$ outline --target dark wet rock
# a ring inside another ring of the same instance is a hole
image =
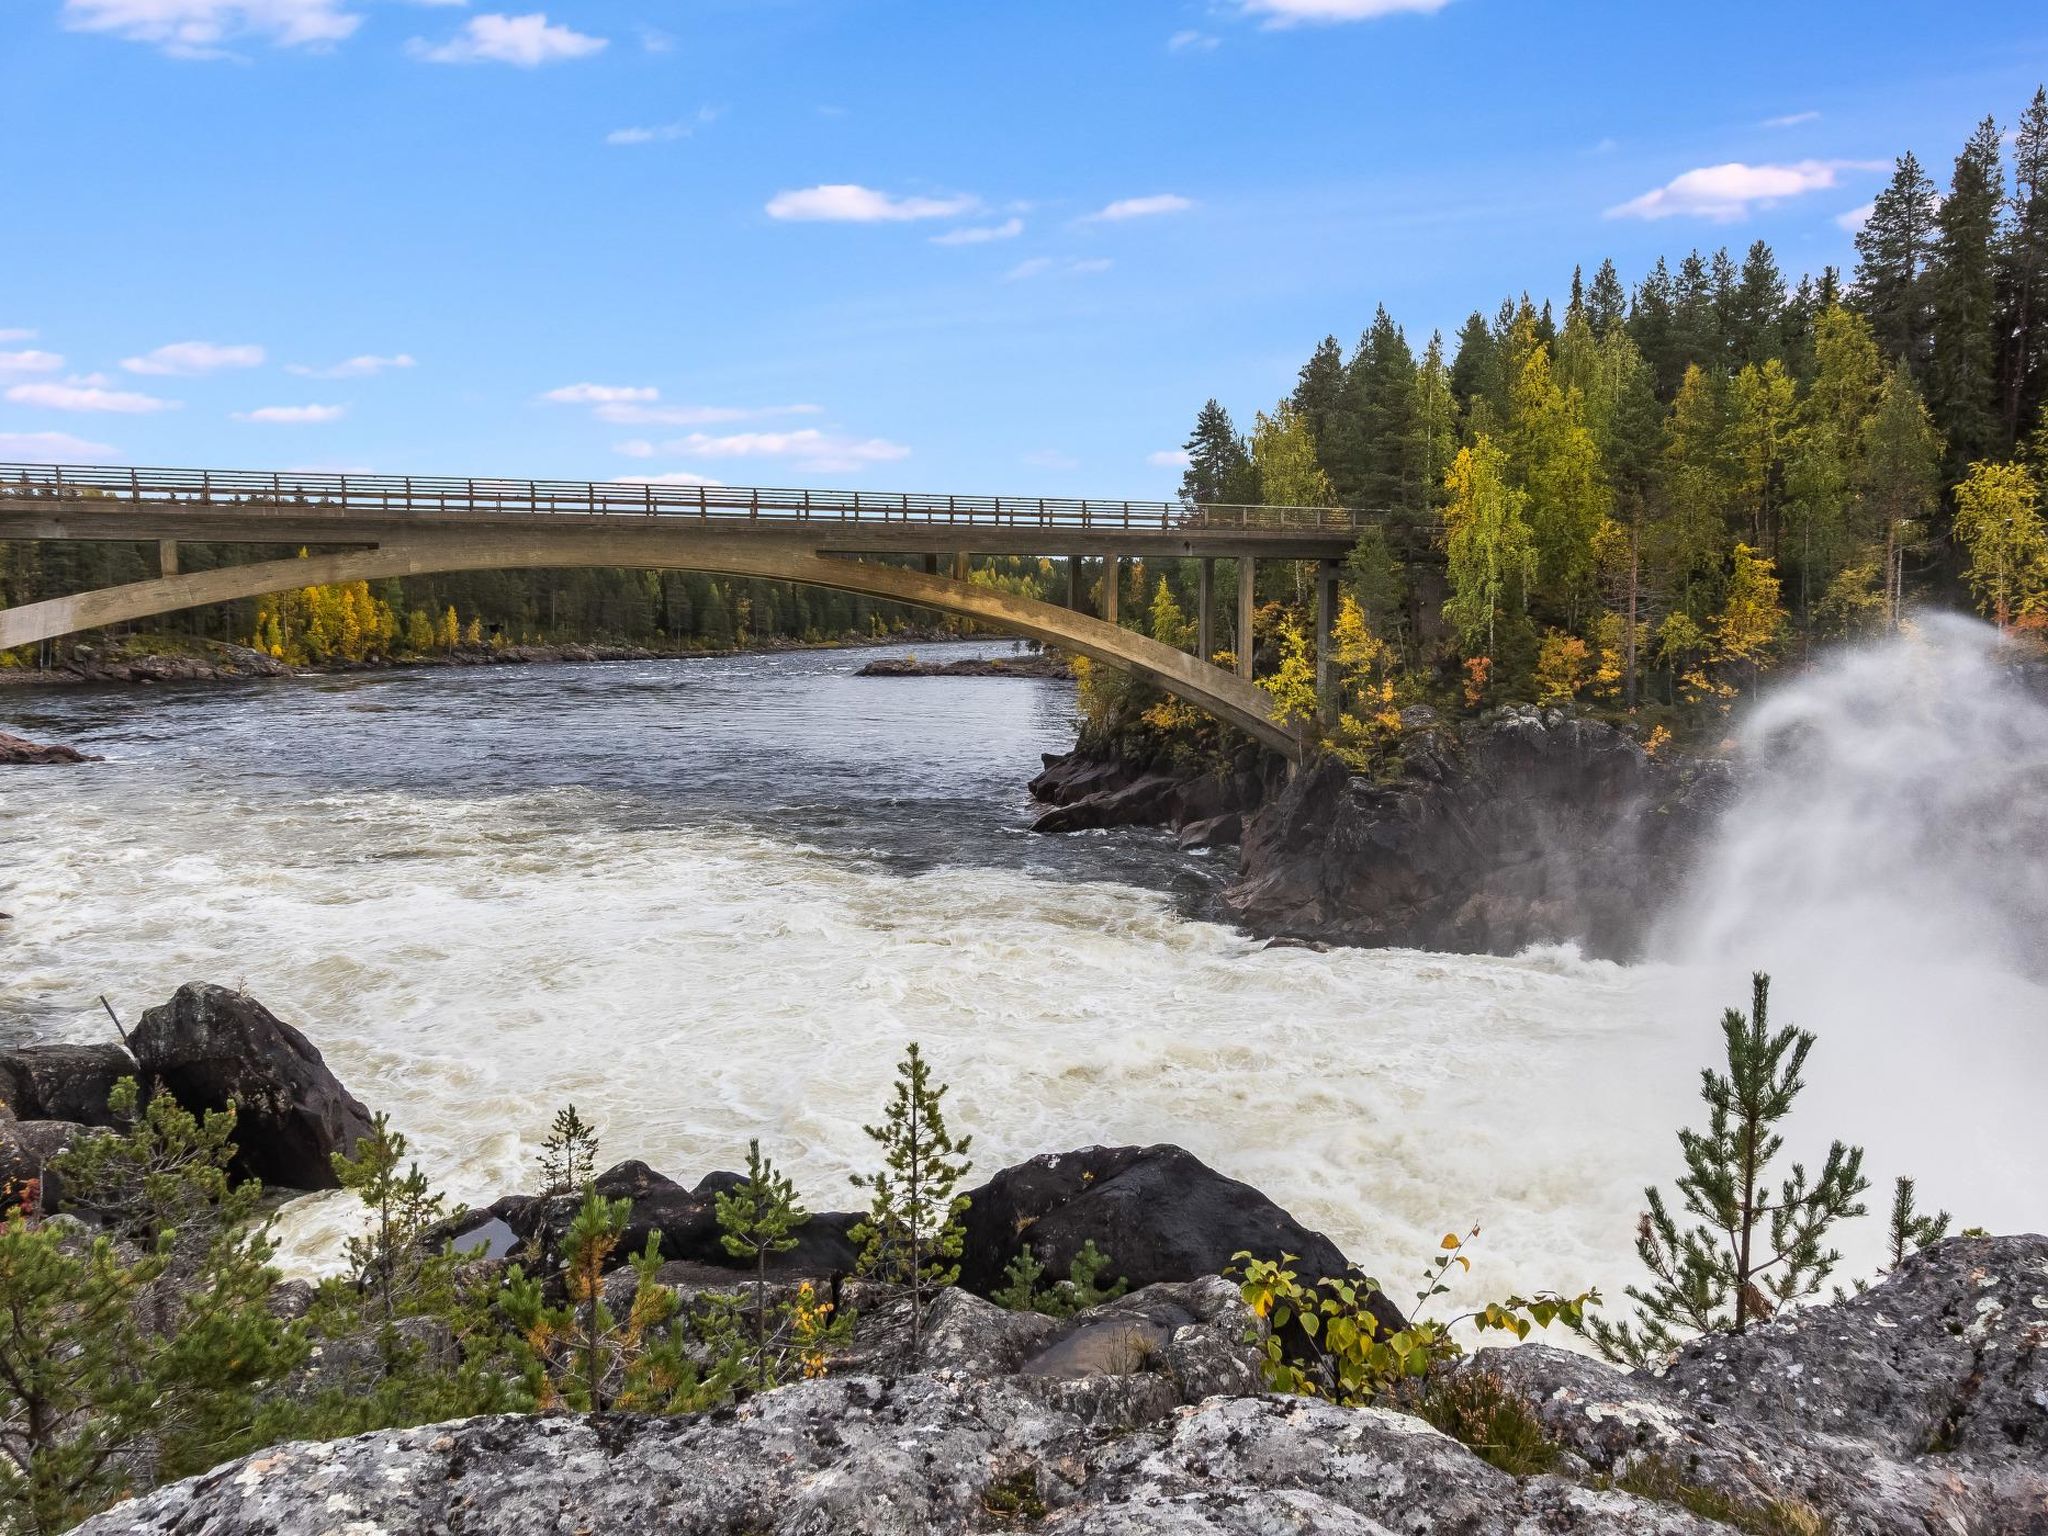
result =
[[[100,759],[63,745],[36,743],[0,730],[0,766],[62,765],[97,761]]]
[[[62,1198],[57,1176],[48,1169],[49,1161],[75,1143],[81,1137],[92,1133],[90,1128],[68,1121],[39,1119],[17,1120],[0,1120],[0,1214],[21,1207],[32,1194],[36,1210],[54,1210]]]
[[[1574,941],[1600,957],[1636,955],[1667,894],[1679,886],[1693,849],[1724,802],[1728,778],[1720,765],[1654,758],[1619,729],[1555,711],[1515,706],[1459,734],[1420,723],[1402,742],[1402,772],[1389,783],[1354,775],[1333,758],[1310,763],[1246,825],[1239,878],[1223,900],[1254,933],[1344,944],[1400,946],[1459,952],[1514,953],[1537,941]]]
[[[1027,653],[1009,657],[980,657],[935,661],[911,657],[880,658],[860,667],[855,676],[874,678],[919,678],[942,677],[1053,679],[1071,680],[1074,674],[1071,665],[1064,656],[1048,653]]]
[[[1164,826],[1181,834],[1184,846],[1216,847],[1237,841],[1245,817],[1277,791],[1287,775],[1284,759],[1251,746],[1241,750],[1226,767],[1187,768],[1168,763],[1142,763],[1091,744],[1064,755],[1046,754],[1044,770],[1029,785],[1034,798],[1052,807],[1038,816],[1032,830],[1050,834],[1126,826]]]
[[[113,1043],[59,1044],[21,1046],[0,1052],[0,1100],[15,1117],[24,1120],[65,1120],[93,1126],[112,1126],[115,1122],[108,1109],[108,1097],[117,1082],[124,1077],[140,1078],[140,1067],[126,1049]]]
[[[216,985],[188,983],[167,1004],[148,1010],[130,1035],[130,1045],[151,1087],[158,1083],[193,1113],[236,1105],[237,1174],[288,1189],[338,1188],[331,1155],[352,1152],[358,1139],[372,1130],[371,1115],[336,1078],[310,1040],[247,994]]]
[[[1189,1281],[1222,1273],[1239,1250],[1264,1256],[1297,1255],[1296,1271],[1309,1278],[1344,1274],[1352,1267],[1330,1238],[1306,1228],[1257,1189],[1218,1173],[1179,1146],[1095,1147],[1038,1157],[1003,1170],[970,1194],[960,1284],[987,1295],[1005,1285],[1004,1270],[1026,1243],[1051,1276],[1061,1278],[1090,1239],[1111,1261],[1102,1281],[1123,1277],[1134,1289],[1169,1281]],[[1390,1326],[1403,1326],[1399,1312],[1380,1298]]]

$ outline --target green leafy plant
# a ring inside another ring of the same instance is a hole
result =
[[[1728,1070],[1702,1072],[1702,1096],[1710,1111],[1707,1131],[1680,1130],[1679,1139],[1687,1170],[1676,1184],[1693,1226],[1682,1231],[1659,1189],[1649,1186],[1635,1246],[1654,1283],[1626,1290],[1639,1309],[1635,1324],[1591,1322],[1594,1343],[1610,1358],[1641,1366],[1664,1357],[1689,1335],[1743,1329],[1818,1291],[1841,1258],[1825,1241],[1835,1221],[1864,1214],[1862,1150],[1834,1141],[1816,1178],[1797,1161],[1773,1192],[1769,1172],[1784,1144],[1779,1129],[1804,1085],[1801,1074],[1816,1037],[1789,1026],[1774,1032],[1768,1022],[1769,977],[1754,975],[1751,1012],[1728,1009],[1721,1022]]]
[[[885,1168],[875,1174],[855,1176],[856,1185],[872,1191],[868,1216],[849,1235],[861,1246],[860,1271],[864,1276],[907,1286],[911,1301],[910,1351],[913,1362],[921,1355],[923,1310],[930,1295],[957,1281],[964,1238],[962,1219],[969,1202],[955,1191],[968,1170],[972,1136],[952,1138],[942,1112],[946,1086],[936,1085],[915,1041],[897,1068],[895,1085],[881,1125],[864,1127],[865,1134],[883,1149]]]
[[[1361,1406],[1427,1376],[1435,1367],[1463,1355],[1452,1330],[1465,1322],[1482,1331],[1504,1331],[1525,1339],[1533,1329],[1560,1322],[1576,1330],[1584,1326],[1588,1309],[1600,1303],[1597,1290],[1569,1297],[1553,1292],[1511,1297],[1442,1321],[1413,1317],[1403,1329],[1389,1329],[1371,1307],[1373,1297],[1383,1291],[1376,1280],[1355,1274],[1304,1284],[1292,1267],[1294,1254],[1266,1261],[1240,1251],[1227,1275],[1239,1282],[1242,1297],[1266,1326],[1252,1331],[1247,1340],[1263,1349],[1265,1381],[1272,1390]],[[1470,1270],[1463,1250],[1476,1229],[1465,1238],[1447,1233],[1424,1275],[1419,1304],[1448,1292],[1444,1280],[1452,1263]]]
[[[1068,1277],[1046,1288],[1039,1285],[1046,1272],[1027,1243],[1004,1269],[1009,1285],[992,1293],[991,1301],[1011,1311],[1033,1311],[1052,1317],[1066,1317],[1124,1295],[1129,1285],[1122,1277],[1105,1288],[1099,1280],[1112,1261],[1088,1238],[1070,1263]]]

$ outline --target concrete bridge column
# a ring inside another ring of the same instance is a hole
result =
[[[179,571],[178,540],[158,540],[159,548],[160,576],[166,577],[178,575]]]
[[[1237,560],[1237,672],[1240,677],[1250,681],[1254,677],[1255,639],[1253,634],[1255,602],[1255,559],[1249,555],[1242,555]]]
[[[1338,600],[1338,584],[1342,567],[1338,562],[1326,559],[1319,562],[1316,575],[1315,643],[1316,647],[1316,689],[1320,712],[1327,719],[1334,719],[1340,702],[1338,670],[1334,655],[1333,632]]]
[[[1079,612],[1083,608],[1082,559],[1078,554],[1067,558],[1067,587],[1066,606],[1069,610]]]
[[[956,552],[952,558],[952,568],[951,573],[953,579],[964,582],[969,579],[971,568],[971,556],[966,552]]]
[[[936,576],[939,572],[939,556],[935,553],[928,553],[923,556],[923,567],[926,574]]]
[[[1199,562],[1196,656],[1206,665],[1214,654],[1214,558],[1204,557]]]
[[[1101,620],[1113,626],[1118,624],[1120,573],[1120,557],[1109,555],[1103,558]]]

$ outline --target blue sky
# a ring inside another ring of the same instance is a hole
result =
[[[556,0],[546,10],[413,0],[0,0],[0,458],[587,477],[700,476],[729,483],[1118,496],[1170,495],[1174,452],[1210,393],[1249,422],[1327,331],[1350,343],[1383,301],[1417,343],[1512,292],[1562,295],[1573,265],[1612,255],[1632,282],[1657,254],[1768,238],[1790,272],[1853,261],[1848,221],[1907,147],[1943,182],[1962,138],[1987,111],[2009,125],[2048,70],[2048,9],[2036,4],[1639,4],[1509,0]]]

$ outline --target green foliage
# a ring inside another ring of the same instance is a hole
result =
[[[1917,1210],[1915,1181],[1906,1175],[1896,1178],[1889,1220],[1888,1244],[1891,1269],[1896,1269],[1910,1253],[1919,1251],[1939,1241],[1946,1235],[1951,1219],[1949,1212],[1942,1210],[1930,1217]]]
[[[1111,1264],[1111,1260],[1089,1238],[1070,1262],[1068,1277],[1042,1289],[1039,1284],[1046,1272],[1027,1243],[1004,1269],[1010,1285],[993,1293],[990,1300],[1011,1311],[1034,1311],[1050,1317],[1066,1317],[1124,1295],[1129,1285],[1121,1277],[1105,1288],[1099,1281]]]
[[[543,1195],[551,1196],[575,1192],[597,1175],[596,1159],[600,1144],[597,1131],[579,1115],[573,1104],[567,1104],[555,1116],[548,1135],[543,1142],[539,1160]]]
[[[954,1139],[948,1130],[941,1105],[948,1088],[934,1085],[918,1044],[912,1042],[897,1069],[895,1085],[881,1125],[864,1127],[865,1134],[883,1150],[884,1169],[855,1179],[856,1186],[872,1191],[868,1216],[849,1235],[861,1246],[860,1271],[864,1276],[907,1286],[911,1294],[911,1358],[919,1358],[923,1308],[930,1294],[956,1281],[964,1238],[962,1219],[969,1202],[954,1191],[969,1169],[970,1135]]]
[[[1406,1328],[1387,1329],[1369,1303],[1382,1288],[1367,1276],[1325,1277],[1310,1287],[1289,1266],[1296,1256],[1283,1254],[1276,1260],[1262,1260],[1240,1251],[1227,1275],[1238,1281],[1243,1298],[1266,1326],[1247,1337],[1263,1349],[1265,1381],[1269,1389],[1357,1407],[1426,1378],[1432,1370],[1464,1353],[1451,1331],[1464,1322],[1482,1331],[1504,1331],[1520,1339],[1557,1321],[1577,1331],[1585,1325],[1587,1310],[1600,1302],[1597,1291],[1570,1297],[1548,1291],[1529,1298],[1513,1296],[1441,1322],[1412,1316]],[[1448,1291],[1443,1279],[1453,1263],[1468,1271],[1471,1263],[1462,1250],[1476,1230],[1465,1238],[1448,1233],[1424,1273],[1417,1300],[1422,1306]]]
[[[716,1196],[716,1213],[724,1251],[736,1258],[752,1261],[755,1269],[750,1323],[751,1377],[762,1390],[776,1385],[794,1362],[809,1375],[827,1347],[850,1336],[853,1314],[834,1317],[831,1303],[819,1303],[808,1285],[801,1288],[794,1302],[771,1308],[768,1298],[766,1267],[770,1256],[795,1249],[799,1240],[792,1234],[811,1219],[798,1200],[793,1184],[761,1153],[758,1140],[750,1140],[745,1181]]]
[[[1756,974],[1750,1013],[1729,1008],[1721,1021],[1728,1070],[1702,1072],[1702,1096],[1710,1111],[1707,1132],[1678,1132],[1687,1171],[1676,1184],[1694,1226],[1682,1231],[1657,1187],[1648,1187],[1636,1251],[1653,1276],[1653,1285],[1626,1290],[1639,1309],[1635,1324],[1594,1321],[1589,1331],[1608,1358],[1642,1366],[1665,1356],[1689,1334],[1742,1330],[1817,1292],[1841,1258],[1825,1241],[1835,1221],[1863,1214],[1862,1150],[1834,1141],[1816,1178],[1797,1162],[1772,1191],[1771,1166],[1784,1146],[1779,1129],[1804,1085],[1801,1073],[1816,1037],[1791,1027],[1773,1032],[1768,1023],[1769,977]]]

